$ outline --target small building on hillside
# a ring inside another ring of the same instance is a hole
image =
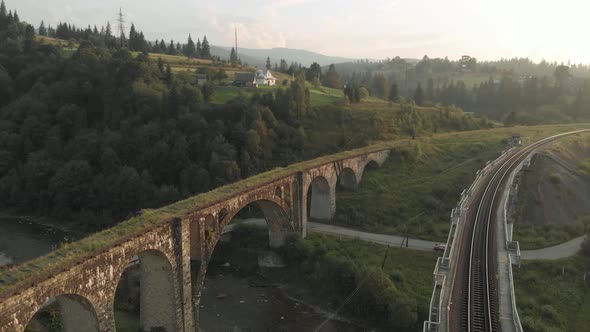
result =
[[[234,84],[235,86],[248,87],[256,86],[256,77],[255,73],[236,73]]]
[[[513,145],[518,145],[522,144],[522,139],[521,135],[517,133],[513,133],[512,135],[511,142]]]
[[[272,74],[270,70],[262,71],[264,70],[258,70],[256,73],[256,84],[259,85],[267,85],[272,86],[276,85],[276,79]]]
[[[197,85],[201,86],[207,82],[207,76],[204,74],[197,74],[196,77],[196,81]]]

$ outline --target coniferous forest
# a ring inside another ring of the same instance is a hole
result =
[[[334,151],[334,147],[315,144],[311,148],[306,131],[315,129],[302,126],[306,122],[338,129],[346,119],[340,107],[334,105],[311,109],[310,94],[303,74],[288,86],[249,98],[238,97],[225,104],[212,104],[208,101],[215,88],[212,84],[196,85],[193,75],[177,75],[161,62],[151,59],[146,52],[160,46],[146,42],[143,34],[133,27],[127,36],[114,37],[110,27],[80,30],[62,22],[55,29],[41,24],[37,30],[22,20],[2,3],[0,14],[0,208],[52,217],[62,220],[80,220],[89,231],[107,227],[141,209],[157,207],[273,168]],[[390,118],[401,132],[413,136],[419,131],[474,129],[480,125],[473,119],[447,111],[439,117],[439,112],[418,112],[409,104]],[[208,40],[169,46],[179,53],[191,57],[210,57]],[[79,44],[75,50],[66,52],[63,46],[40,42],[36,33],[76,40]],[[336,114],[336,120],[316,121],[323,114]],[[379,136],[371,130],[379,124],[371,122],[372,127],[362,128],[374,136]],[[354,145],[368,144],[365,139]]]

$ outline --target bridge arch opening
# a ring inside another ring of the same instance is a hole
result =
[[[370,160],[365,166],[363,170],[363,174],[367,172],[367,171],[371,171],[376,170],[380,168],[380,166],[378,162],[374,160]]]
[[[274,201],[262,199],[248,204],[239,210],[236,214],[232,216],[232,219],[226,228],[223,233],[233,232],[232,229],[239,224],[243,224],[267,229],[268,237],[267,243],[271,247],[279,247],[283,245],[286,238],[292,230],[288,215],[281,205]],[[277,200],[281,200],[278,196]]]
[[[80,331],[99,332],[98,320],[95,309],[91,302],[83,296],[72,294],[64,294],[52,298],[42,305],[30,320],[26,326],[25,331],[30,332],[54,331],[73,332]]]
[[[280,260],[280,256],[269,249],[273,247],[282,246],[288,235],[292,233],[287,213],[284,209],[285,205],[277,198],[273,190],[268,193],[268,198],[248,203],[228,218],[233,218],[221,231],[221,237],[199,275],[193,274],[193,280],[197,280],[193,285],[193,290],[198,298],[198,304],[195,308],[198,312],[200,328],[205,331],[213,330],[220,331],[233,330],[235,326],[243,326],[250,325],[252,320],[258,319],[263,320],[270,314],[266,306],[252,310],[251,298],[260,298],[260,293],[266,293],[258,288],[250,285],[262,281],[253,276],[258,268],[269,262],[273,264]],[[198,284],[198,279],[203,281],[199,291],[195,289]],[[248,280],[244,280],[244,274],[249,275]],[[244,298],[247,304],[241,304]]]
[[[168,258],[161,252],[157,250],[147,250],[138,254],[126,267],[119,280],[115,296],[115,322],[117,331],[176,331],[176,302],[174,288],[174,277],[172,267]]]
[[[347,190],[354,190],[358,189],[358,182],[357,177],[354,171],[350,168],[344,168],[341,173],[338,179],[339,186]]]
[[[315,220],[330,220],[333,216],[335,205],[335,194],[326,178],[322,176],[317,176],[312,181],[308,188],[307,197],[307,203],[308,219]]]

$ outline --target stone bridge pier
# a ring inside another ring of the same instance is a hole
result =
[[[225,228],[239,211],[250,204],[258,204],[267,222],[270,247],[282,247],[289,236],[306,237],[308,219],[330,220],[335,214],[337,184],[348,190],[357,189],[367,167],[380,166],[389,157],[389,149],[376,152],[362,154],[294,172],[228,195],[211,203],[193,206],[190,199],[177,203],[184,209],[182,215],[154,220],[141,231],[114,244],[98,248],[82,259],[63,257],[52,258],[60,268],[46,264],[41,269],[35,261],[26,266],[36,272],[23,280],[9,291],[0,287],[0,332],[23,332],[34,315],[48,305],[57,303],[60,310],[63,331],[114,332],[116,328],[114,312],[115,297],[127,271],[131,269],[139,275],[140,328],[147,331],[154,330],[187,332],[199,329],[199,310],[208,264]],[[124,224],[105,231],[105,238],[125,233]],[[165,216],[180,208],[173,207],[143,213]],[[85,246],[89,241],[82,240],[76,245]],[[52,273],[42,273],[51,268]]]

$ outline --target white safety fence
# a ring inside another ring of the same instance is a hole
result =
[[[444,321],[448,322],[448,312],[447,310],[450,298],[449,289],[446,281],[452,282],[452,277],[451,264],[454,259],[460,243],[459,241],[454,241],[459,230],[464,224],[467,210],[466,206],[474,191],[480,184],[481,180],[494,165],[507,154],[513,152],[512,148],[502,151],[501,155],[494,161],[488,161],[483,169],[476,172],[476,178],[470,187],[462,192],[460,201],[451,213],[451,227],[448,236],[445,250],[443,256],[438,258],[433,274],[434,278],[433,292],[430,303],[429,318],[423,325],[423,332],[438,332],[447,331],[447,326],[441,326],[441,318],[444,314]]]

